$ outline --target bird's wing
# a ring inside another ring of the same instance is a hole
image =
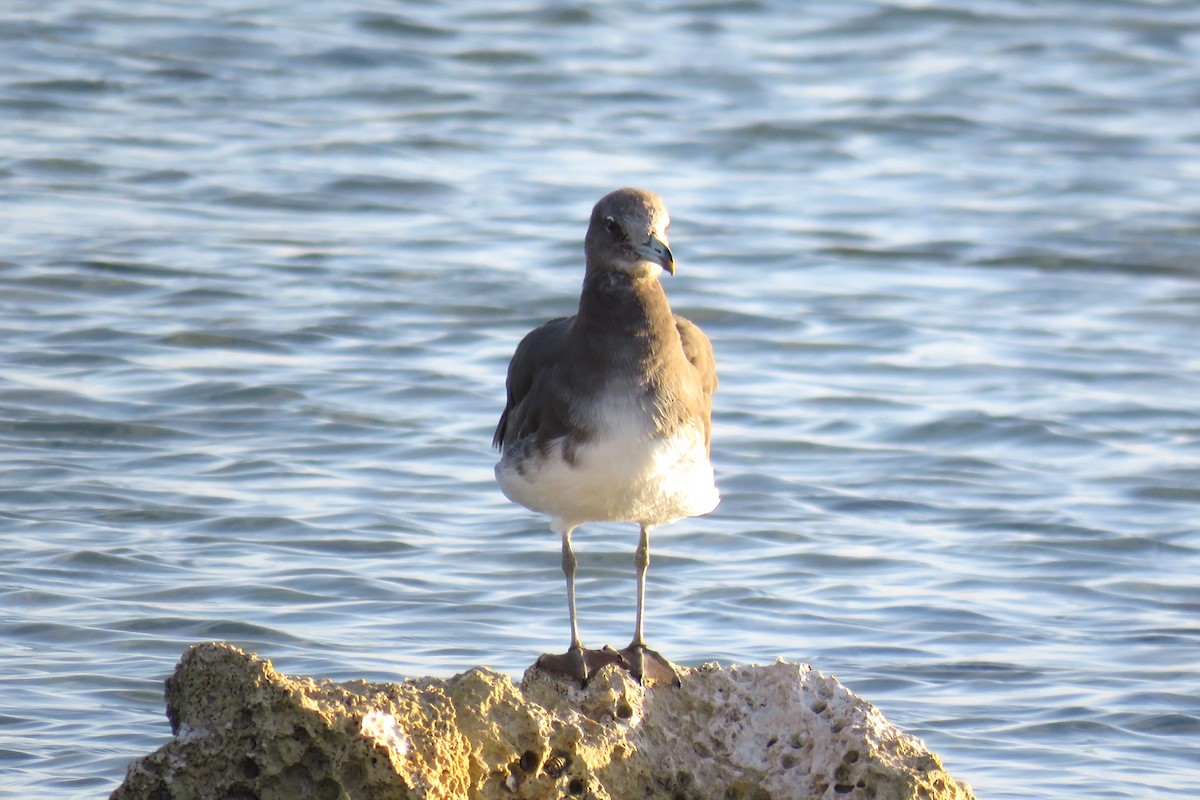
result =
[[[675,320],[685,356],[699,375],[704,395],[710,400],[718,385],[713,349],[710,341],[697,325],[682,317],[676,316]]]
[[[711,399],[718,386],[714,354],[711,342],[698,326],[683,317],[675,316],[675,321],[685,356],[699,376],[706,407],[705,422],[705,431],[706,449],[711,445],[711,423],[710,419]]]
[[[493,445],[502,448],[531,434],[538,433],[541,438],[550,438],[560,434],[565,428],[561,415],[564,411],[558,403],[528,403],[530,395],[539,391],[549,373],[563,368],[563,353],[573,316],[554,319],[531,331],[520,342],[509,365],[507,377],[507,401],[494,434]]]

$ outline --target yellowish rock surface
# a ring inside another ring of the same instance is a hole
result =
[[[417,678],[398,683],[332,682],[282,676],[268,661],[221,643],[191,646],[167,683],[167,712],[176,736],[159,750],[133,763],[112,800],[303,800],[452,800],[500,800],[670,798],[674,800],[755,800],[795,798],[974,800],[969,787],[952,779],[920,741],[890,726],[876,709],[837,682],[804,665],[781,662],[765,666],[680,668],[682,686],[642,687],[616,666],[603,668],[584,690],[531,667],[518,687],[505,675],[480,667],[449,679]]]

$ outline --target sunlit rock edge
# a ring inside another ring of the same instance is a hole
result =
[[[761,798],[941,798],[974,799],[970,787],[953,779],[920,741],[888,724],[878,710],[833,679],[799,663],[681,669],[682,686],[641,687],[615,665],[602,669],[584,689],[531,667],[517,686],[508,676],[480,667],[448,679],[412,678],[400,683],[336,682],[280,675],[269,661],[222,643],[190,646],[166,684],[167,713],[175,737],[157,751],[132,763],[113,800],[285,799],[532,798],[644,798],[757,800]]]

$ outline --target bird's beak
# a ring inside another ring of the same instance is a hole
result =
[[[667,244],[652,233],[645,243],[632,245],[632,249],[644,258],[659,264],[670,274],[674,276],[675,270],[673,256]]]

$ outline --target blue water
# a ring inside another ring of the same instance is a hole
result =
[[[188,643],[224,639],[271,658],[284,673],[379,679],[458,672],[482,663],[518,675],[541,651],[562,649],[568,632],[557,541],[540,518],[505,501],[492,480],[491,432],[502,406],[506,361],[525,330],[574,308],[581,277],[581,240],[592,202],[626,183],[657,190],[670,206],[678,276],[665,280],[673,305],[711,335],[720,367],[713,454],[724,499],[716,513],[661,529],[653,542],[647,633],[652,644],[680,663],[802,660],[836,676],[926,743],[983,798],[1174,798],[1200,795],[1200,87],[1200,7],[1184,0],[820,2],[668,0],[558,5],[510,2],[12,2],[0,14],[0,796],[104,798],[130,762],[168,740],[160,684]],[[624,644],[633,628],[632,526],[592,526],[579,530],[581,624],[586,642]]]

